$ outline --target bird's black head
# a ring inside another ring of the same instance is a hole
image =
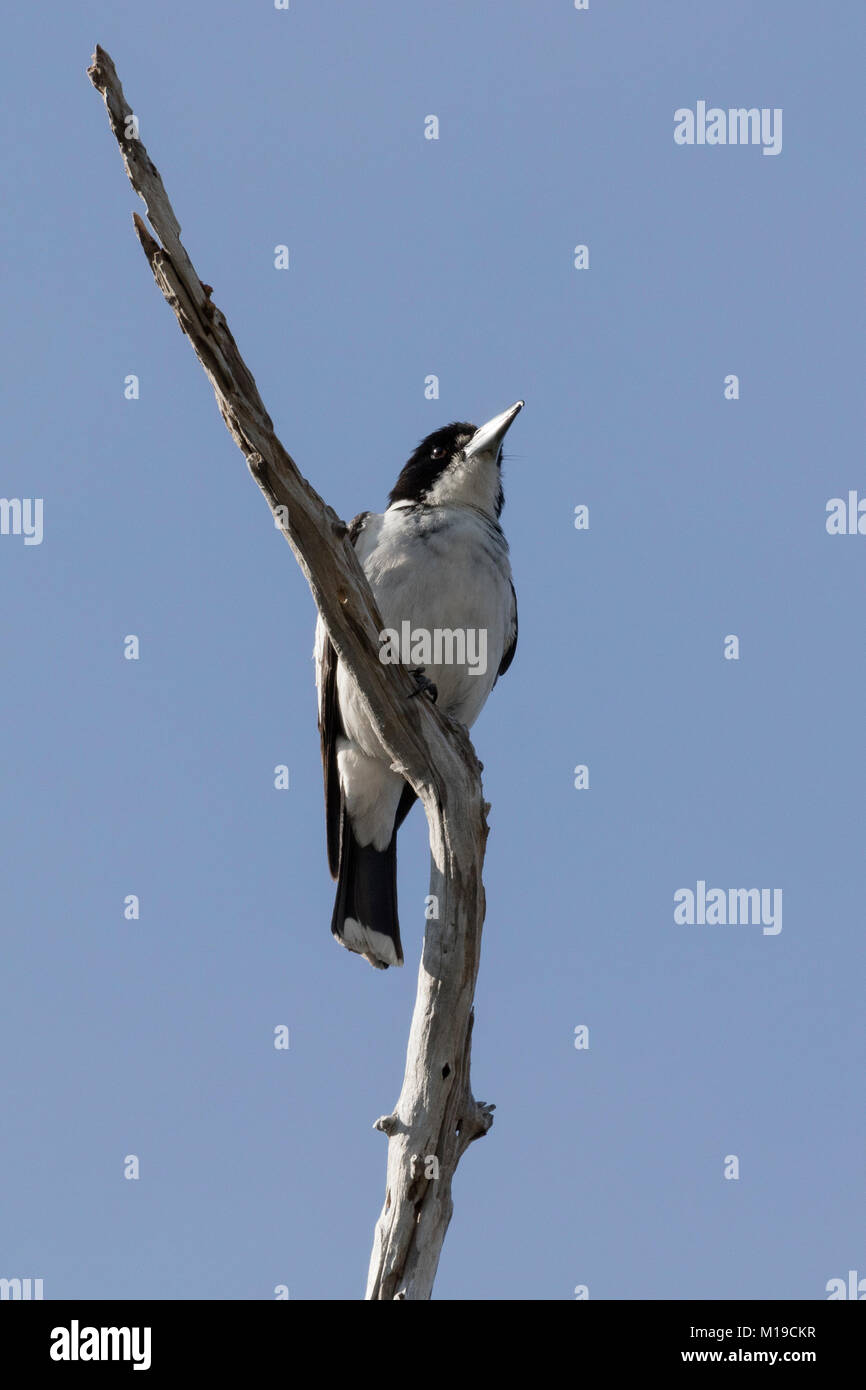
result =
[[[499,518],[503,504],[501,473],[502,439],[524,403],[519,402],[480,428],[468,422],[453,422],[432,433],[421,442],[402,470],[389,496],[389,505],[399,502],[424,503],[431,505],[473,505]]]
[[[476,426],[467,422],[454,422],[435,431],[422,440],[403,468],[389,496],[389,504],[399,501],[419,502],[425,500],[428,494],[476,432]]]

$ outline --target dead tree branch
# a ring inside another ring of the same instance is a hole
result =
[[[156,281],[211,382],[223,418],[296,556],[338,655],[356,681],[394,768],[410,782],[424,805],[431,837],[431,893],[439,902],[439,918],[427,922],[402,1090],[394,1112],[375,1123],[389,1137],[385,1203],[376,1227],[366,1295],[367,1299],[429,1299],[452,1210],[451,1186],[456,1165],[470,1142],[490,1129],[492,1107],[473,1100],[470,1084],[470,1043],[484,909],[482,870],[487,829],[479,765],[466,730],[424,701],[407,698],[415,688],[403,669],[380,664],[378,635],[383,625],[343,523],[307,482],[281,444],[224,317],[199,278],[181,242],[180,227],[157,171],[137,133],[138,128],[109,55],[98,46],[87,75],[104,99],[130,182],[145,204],[155,239],[134,213],[136,231]]]

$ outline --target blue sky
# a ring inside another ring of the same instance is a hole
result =
[[[865,19],[851,4],[762,3],[506,3],[190,4],[20,6],[4,49],[5,453],[0,494],[45,501],[42,545],[2,534],[4,771],[0,796],[3,909],[0,1277],[43,1277],[45,1297],[267,1299],[283,1283],[294,1300],[359,1298],[384,1189],[385,1140],[370,1127],[399,1094],[427,894],[426,833],[417,808],[400,834],[399,885],[406,970],[376,973],[332,942],[312,661],[314,609],[303,579],[219,417],[208,383],[155,287],[131,227],[134,196],[86,69],[96,41],[110,52],[178,215],[187,249],[229,321],[286,447],[341,516],[380,506],[419,437],[454,418],[482,421],[520,397],[528,404],[508,437],[505,516],[520,606],[519,653],[473,731],[492,808],[473,1068],[474,1094],[498,1105],[493,1131],[462,1160],[436,1297],[475,1299],[662,1298],[824,1298],[826,1281],[866,1267],[863,1239],[863,535],[828,536],[826,502],[866,488],[860,443],[862,377],[860,59]],[[676,146],[673,112],[698,103],[783,109],[783,148]],[[675,925],[673,894],[702,880],[710,887],[783,889],[783,927]],[[125,895],[140,896],[140,920],[124,920]],[[123,659],[126,635],[140,637],[140,660]],[[589,246],[589,270],[573,269],[575,245]],[[139,1156],[140,1179],[123,1178],[125,1155]],[[279,763],[290,766],[290,790],[272,786]],[[288,1052],[273,1049],[278,1024],[291,1029]],[[575,765],[589,766],[589,789],[574,790]],[[576,505],[589,506],[589,530],[573,528]],[[273,268],[278,244],[290,247],[290,269]]]

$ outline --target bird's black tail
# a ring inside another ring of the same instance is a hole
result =
[[[339,873],[337,892],[331,927],[332,933],[343,946],[362,955],[375,967],[380,969],[403,964],[397,905],[396,870],[396,824],[389,846],[382,852],[370,846],[360,846],[354,836],[350,820],[344,806],[341,813]]]

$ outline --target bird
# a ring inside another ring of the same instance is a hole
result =
[[[507,543],[499,522],[503,506],[502,440],[525,403],[518,401],[480,427],[467,422],[452,422],[424,437],[400,472],[383,513],[361,512],[347,530],[383,620],[379,657],[406,665],[417,686],[412,695],[425,695],[467,728],[473,725],[498,679],[513,663],[518,635],[517,603]],[[339,660],[320,616],[316,628],[315,659],[329,869],[338,886],[330,929],[337,941],[379,970],[404,964],[397,904],[396,834],[417,797],[413,789],[393,768],[359,699],[355,681]]]

